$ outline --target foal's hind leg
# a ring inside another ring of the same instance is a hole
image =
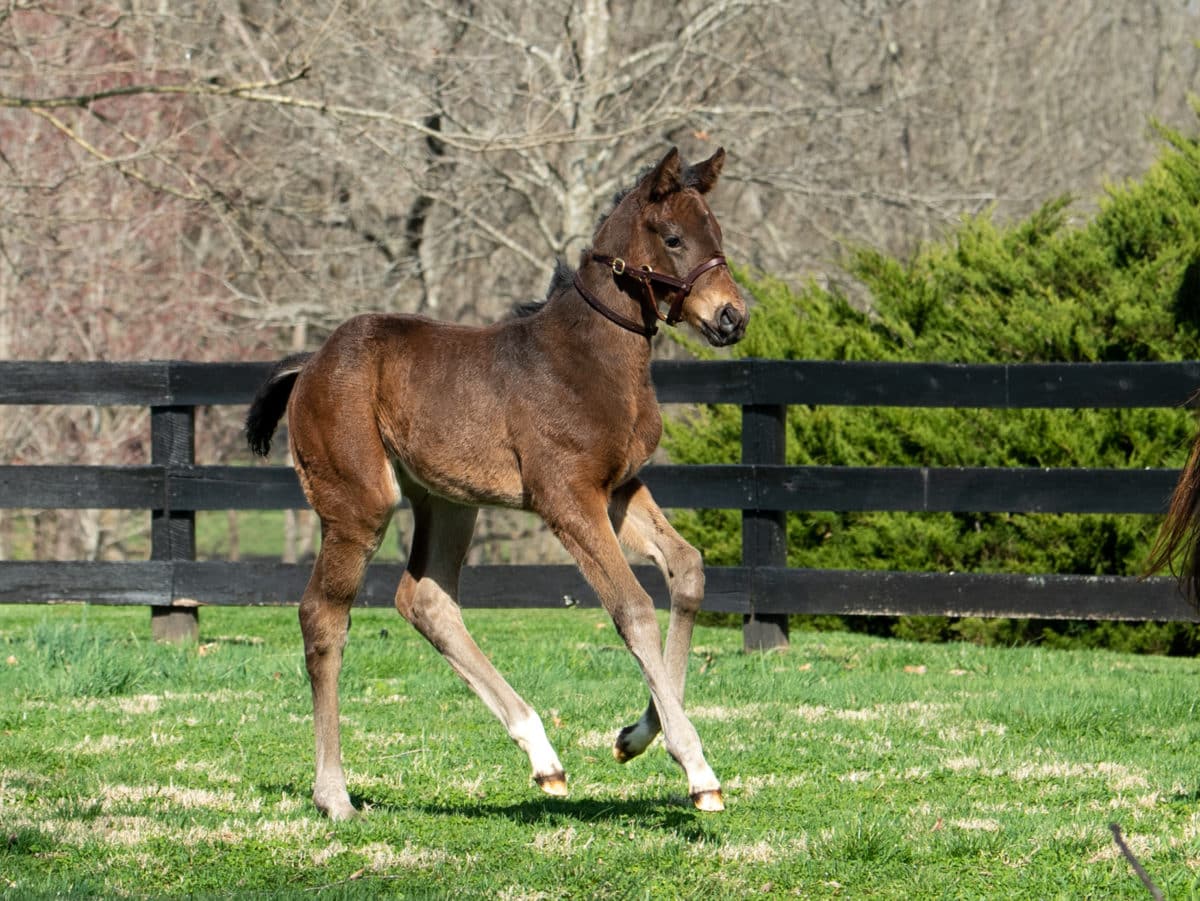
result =
[[[642,482],[633,479],[615,493],[609,507],[609,515],[621,543],[630,550],[653,561],[662,572],[667,582],[671,598],[671,609],[664,657],[669,679],[681,703],[684,698],[688,659],[695,618],[703,600],[705,583],[702,557],[699,552],[684,540],[667,520]],[[660,732],[661,722],[652,699],[639,721],[621,730],[614,744],[613,753],[617,760],[624,762],[642,753]]]
[[[395,598],[398,611],[422,633],[503,724],[512,740],[528,754],[534,779],[545,793],[561,797],[567,793],[565,774],[537,713],[514,691],[478,647],[465,628],[456,599],[461,568],[473,532],[477,509],[457,505],[423,493],[418,487],[405,484],[405,492],[414,506],[414,536],[410,559]]]
[[[353,816],[355,811],[348,794],[341,759],[338,684],[349,624],[350,610],[362,580],[366,564],[377,547],[388,518],[384,515],[381,522],[351,524],[324,521],[322,546],[300,605],[299,615],[305,648],[305,660],[312,690],[316,759],[316,772],[313,795],[315,805],[332,819],[339,820]]]
[[[291,442],[301,482],[322,523],[322,544],[298,610],[312,691],[316,758],[316,772],[313,796],[316,806],[334,820],[349,818],[355,811],[348,796],[341,758],[338,684],[351,610],[368,562],[377,549],[399,499],[399,489],[381,443],[360,435],[356,438],[344,418],[322,423],[313,411],[322,409],[311,397],[293,396]],[[354,404],[355,396],[338,398],[332,409],[343,416],[365,418],[369,413]]]

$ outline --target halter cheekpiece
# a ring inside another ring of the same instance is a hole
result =
[[[613,310],[605,305],[583,285],[578,269],[573,277],[574,286],[588,304],[599,313],[621,327],[648,338],[658,333],[658,320],[674,327],[681,319],[684,304],[697,279],[709,270],[727,265],[724,254],[718,253],[695,267],[682,279],[652,270],[649,266],[633,267],[624,258],[589,252],[590,261],[607,266],[615,278],[627,278],[638,282],[643,288],[640,299],[645,321],[640,323]],[[655,283],[666,286],[669,290],[668,297],[674,295],[667,314],[660,312],[654,290]]]

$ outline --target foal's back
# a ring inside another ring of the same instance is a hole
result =
[[[658,442],[659,420],[648,377],[639,380],[582,334],[563,326],[566,312],[551,304],[536,314],[481,327],[462,326],[409,315],[367,313],[347,321],[330,336],[297,380],[289,408],[294,455],[302,466],[341,470],[350,465],[382,480],[399,501],[394,471],[438,495],[457,502],[527,508],[534,505],[538,482],[571,474],[597,484],[620,482],[644,463]],[[558,472],[539,472],[547,460],[555,461]]]

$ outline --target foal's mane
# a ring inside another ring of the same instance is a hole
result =
[[[575,271],[563,259],[557,259],[546,294],[544,298],[518,302],[514,303],[511,309],[511,318],[524,318],[535,314],[543,308],[552,298],[569,287],[572,283]]]

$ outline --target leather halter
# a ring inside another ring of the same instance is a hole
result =
[[[727,264],[725,255],[718,253],[695,267],[682,279],[654,271],[648,266],[632,268],[623,258],[589,252],[589,260],[609,267],[615,278],[625,277],[641,283],[643,290],[640,300],[645,322],[639,323],[607,307],[583,285],[578,269],[573,277],[574,286],[588,304],[611,321],[625,329],[648,338],[658,333],[657,320],[673,326],[681,320],[684,303],[698,278],[710,270]],[[659,309],[654,290],[654,283],[667,286],[674,295],[668,312],[665,316]]]

